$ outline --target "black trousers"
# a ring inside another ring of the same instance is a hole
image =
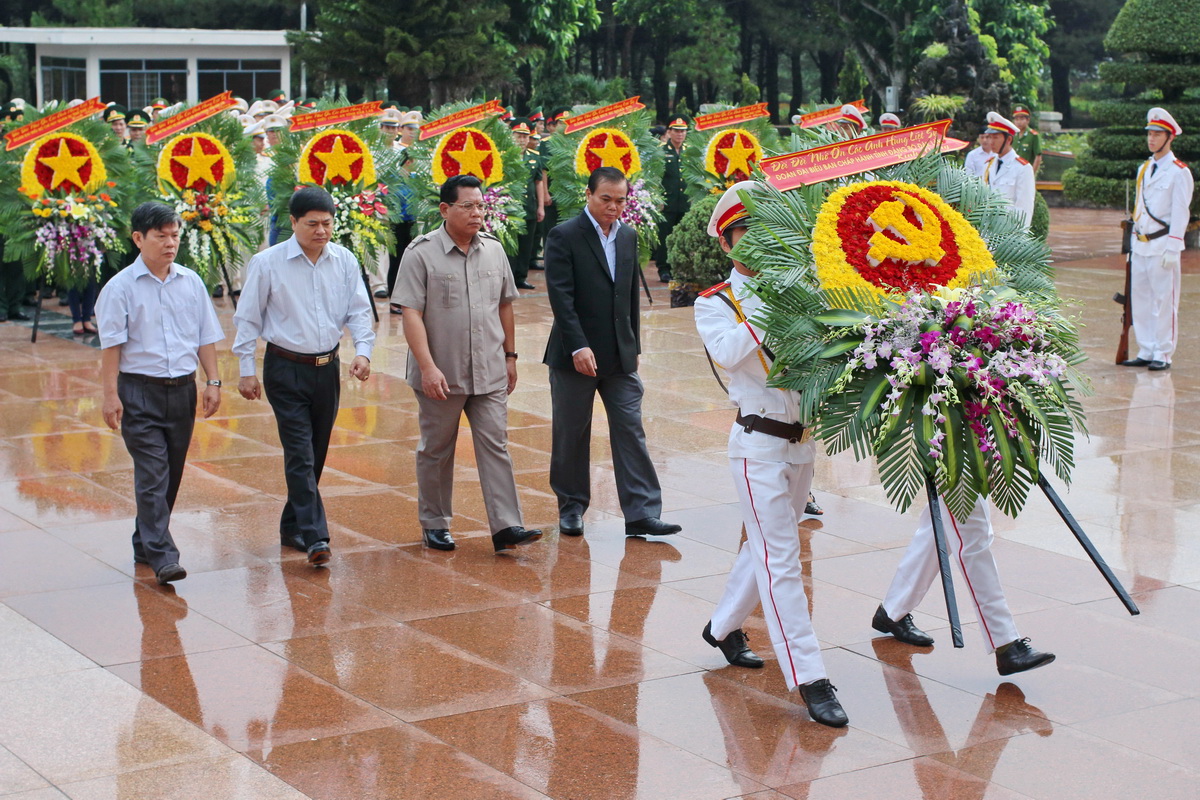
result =
[[[525,283],[534,258],[538,235],[538,223],[536,219],[536,208],[532,209],[526,208],[527,220],[525,229],[517,238],[517,251],[515,255],[509,257],[510,265],[516,284]]]
[[[633,521],[660,516],[662,504],[660,484],[648,451],[641,415],[643,386],[637,373],[622,373],[602,378],[583,375],[575,370],[552,368],[548,369],[552,399],[552,447],[549,482],[558,499],[560,516],[575,513],[584,514],[590,503],[590,445],[594,400],[597,392],[604,404],[608,420],[610,445],[618,497],[625,521]]]
[[[137,514],[132,541],[135,556],[144,557],[156,572],[164,566],[179,562],[180,554],[169,531],[169,522],[180,484],[194,426],[197,401],[197,388],[194,381],[181,386],[166,386],[144,382],[133,376],[122,373],[118,377],[118,396],[124,408],[121,425],[121,433],[134,464],[134,485]]]
[[[412,234],[414,222],[400,222],[393,225],[393,230],[396,240],[396,250],[394,254],[389,254],[389,266],[387,276],[387,291],[390,298],[394,289],[398,274],[398,271],[404,251],[414,238]]]
[[[327,521],[318,486],[326,458],[332,430],[338,412],[340,397],[340,364],[336,355],[331,362],[320,367],[294,362],[269,351],[264,356],[263,387],[274,412],[285,461],[285,475],[288,497],[280,519],[280,536],[300,535],[307,547],[329,539]]]

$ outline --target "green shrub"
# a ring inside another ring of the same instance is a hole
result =
[[[695,202],[674,229],[667,240],[668,255],[673,280],[685,284],[691,284],[704,288],[724,281],[729,275],[731,263],[727,255],[723,252],[717,239],[707,234],[708,221],[721,195],[713,194]]]
[[[1040,192],[1035,194],[1035,203],[1031,223],[1030,234],[1044,241],[1045,241],[1048,235],[1050,219],[1049,208],[1046,201]]]
[[[1189,88],[1200,84],[1200,65],[1186,64],[1162,64],[1122,61],[1100,63],[1099,70],[1102,79],[1114,83],[1130,83],[1160,87]]]
[[[1200,0],[1127,0],[1114,21],[1104,40],[1105,47],[1111,52],[1186,55],[1196,53],[1200,36]]]
[[[1063,178],[1064,195],[1072,204],[1095,207],[1125,208],[1125,183],[1121,180],[1095,177],[1083,174],[1077,168],[1066,171]]]
[[[1100,178],[1106,178],[1122,180],[1134,178],[1144,159],[1132,159],[1112,160],[1091,155],[1078,158],[1075,166],[1084,174]]]
[[[1185,131],[1200,131],[1200,101],[1189,99],[1169,103],[1159,99],[1138,99],[1136,100],[1116,100],[1098,101],[1092,105],[1092,113],[1096,120],[1106,126],[1136,128],[1140,130],[1144,127],[1147,113],[1152,106],[1165,106]]]

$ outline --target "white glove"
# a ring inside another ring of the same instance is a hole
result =
[[[1167,251],[1163,253],[1161,267],[1165,269],[1179,269],[1181,265],[1181,253],[1178,251]]]

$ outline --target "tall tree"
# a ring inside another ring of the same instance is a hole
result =
[[[979,33],[995,42],[1001,79],[1008,83],[1014,99],[1035,104],[1045,62],[1050,51],[1043,38],[1053,23],[1048,16],[1048,0],[971,0],[972,8],[978,12]]]
[[[1063,114],[1063,127],[1074,127],[1072,103],[1072,76],[1078,73],[1091,73],[1104,56],[1104,37],[1123,4],[1123,0],[1050,0],[1050,8],[1055,24],[1045,37],[1050,52],[1048,61],[1051,75],[1053,108]]]
[[[896,93],[902,106],[907,99],[911,74],[925,47],[933,41],[934,26],[942,14],[944,3],[933,0],[832,0],[829,6],[840,22],[845,36],[871,86],[881,103],[885,102],[887,90],[891,87]]]

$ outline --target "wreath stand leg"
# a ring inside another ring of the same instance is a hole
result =
[[[360,265],[360,269],[363,282],[366,289],[367,295],[375,322],[379,323],[379,314],[371,290],[370,280],[364,266]]]
[[[35,296],[36,300],[31,338],[31,343],[36,343],[42,309],[42,292],[45,282],[44,275],[39,275],[37,283]]]
[[[1039,474],[1038,485],[1101,573],[1129,613],[1135,616],[1140,614],[1140,610],[1124,587],[1117,578],[1057,493],[1050,485],[1043,475]]]
[[[653,301],[644,273],[641,263],[639,261],[638,267],[641,284],[644,290],[649,305],[653,305]]]
[[[948,617],[951,629],[952,640],[954,648],[963,648],[964,646],[950,565],[939,496],[933,477],[927,473],[925,480],[937,554],[943,590],[945,597]]]
[[[226,288],[227,294],[231,300],[234,308],[236,311],[238,298],[234,291],[226,264],[222,261],[221,268]]]

